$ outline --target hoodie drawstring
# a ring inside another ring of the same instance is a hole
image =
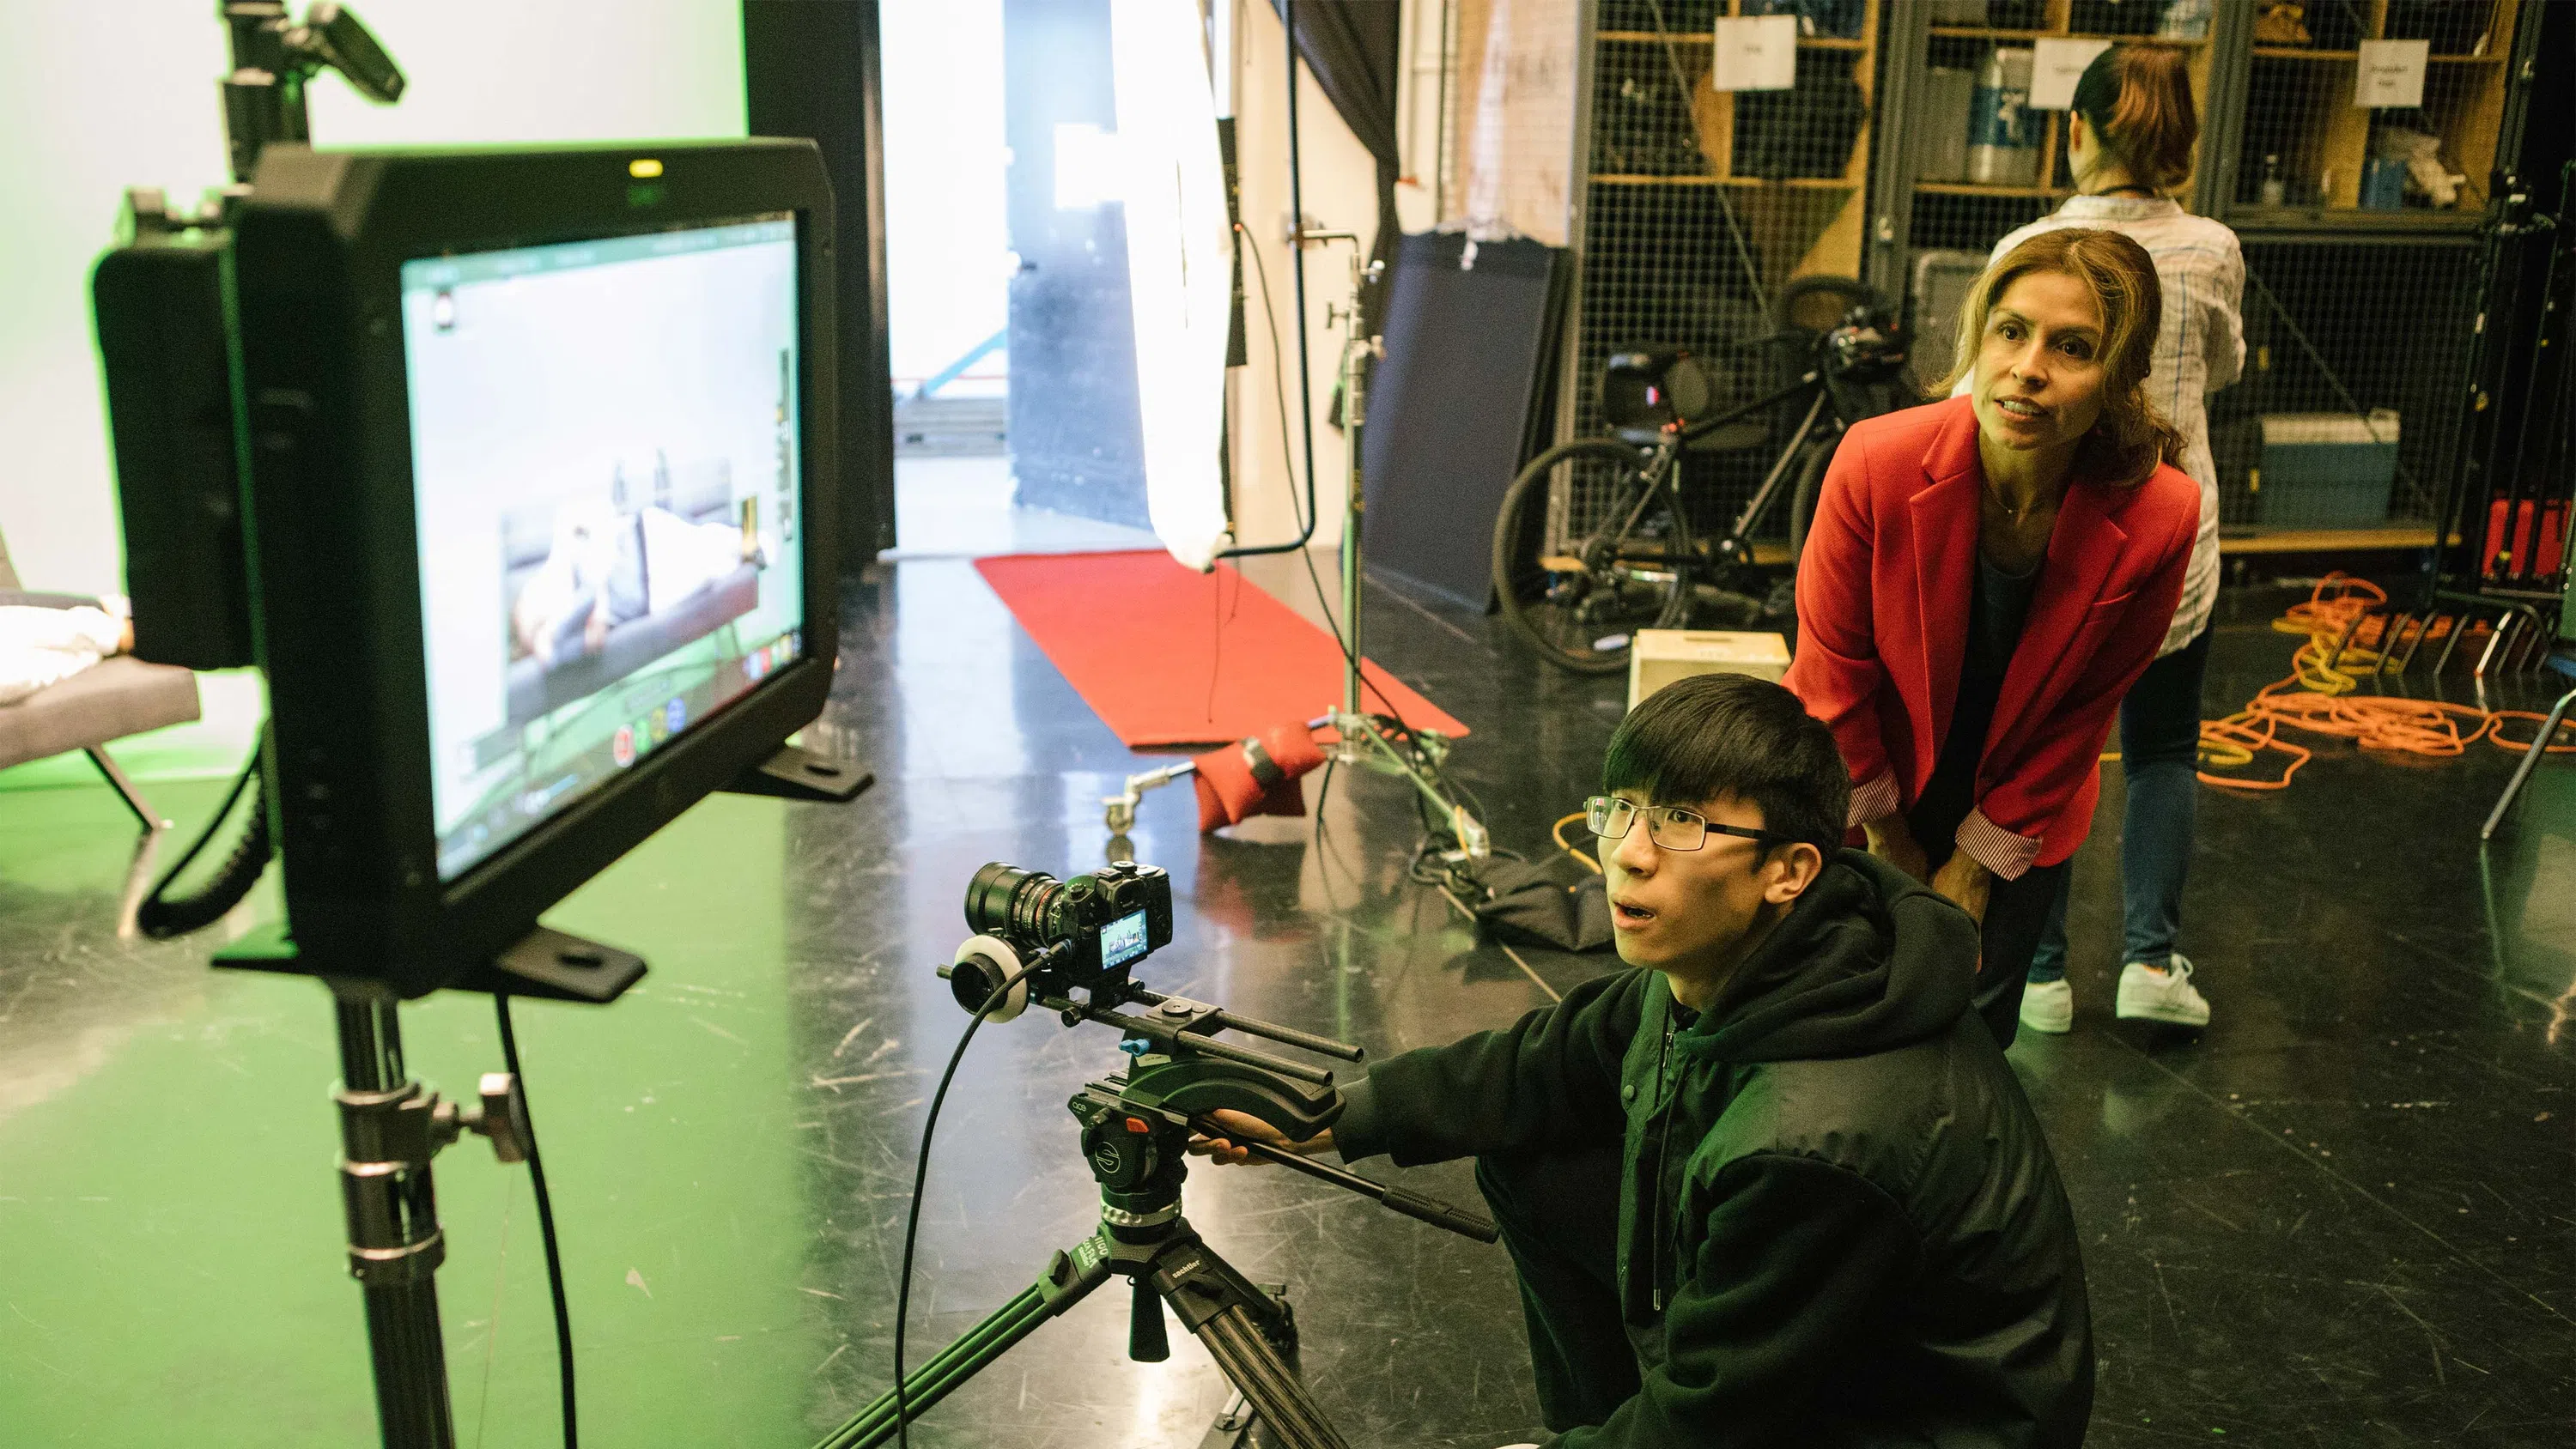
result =
[[[1668,1159],[1671,1109],[1678,1096],[1665,1097],[1666,1069],[1675,1030],[1668,1009],[1659,1055],[1656,1084],[1659,1138],[1656,1171],[1653,1186],[1654,1210],[1650,1251],[1651,1308],[1659,1314],[1663,1306],[1662,1282],[1660,1261],[1665,1228],[1666,1194],[1666,1172]]]

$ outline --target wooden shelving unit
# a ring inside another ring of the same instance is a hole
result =
[[[1593,33],[1602,48],[1672,45],[1681,69],[1694,81],[1690,103],[1699,148],[1710,164],[1706,175],[1594,171],[1587,177],[1593,185],[1625,187],[1723,187],[1736,198],[1735,206],[1761,214],[1746,216],[1747,228],[1757,234],[1766,282],[1772,286],[1809,273],[1858,274],[1861,258],[1874,116],[1862,125],[1839,175],[1770,178],[1733,175],[1737,118],[1734,94],[1715,90],[1711,82],[1712,35],[1705,31],[1661,33],[1649,30],[1605,29]],[[1849,55],[1852,77],[1865,102],[1874,106],[1881,4],[1865,9],[1862,33],[1856,37],[1800,37],[1801,55]],[[1740,16],[1744,0],[1722,0],[1720,14]],[[1786,194],[1778,205],[1765,202],[1764,193]]]
[[[2353,105],[2359,78],[2359,50],[2257,42],[2246,49],[2245,103],[2237,172],[2224,190],[2217,215],[2266,230],[2386,229],[2412,231],[2473,228],[2483,213],[2484,189],[2509,81],[2505,63],[2523,7],[2519,0],[2463,0],[2450,11],[2459,28],[2438,42],[2428,60],[2423,108],[2406,117],[2441,140],[2441,161],[2448,171],[2469,178],[2453,207],[2364,208],[2363,180],[2378,128],[2396,115]],[[2388,37],[2388,0],[2367,0],[2355,7],[2347,34],[2361,41]],[[2268,156],[2280,156],[2285,185],[2282,205],[2268,205],[2259,195]]]
[[[1995,48],[2027,49],[2046,39],[2095,40],[2118,45],[2156,46],[2186,52],[2196,102],[2206,108],[2214,49],[2210,38],[2084,32],[2073,28],[2073,0],[2049,0],[2043,11],[2044,26],[2033,28],[1933,25],[1921,29],[1927,54],[1916,64],[1928,66],[1935,52],[1955,67],[1961,61],[1973,70]],[[2059,113],[2051,112],[2043,130],[2035,185],[2001,186],[1956,179],[1922,180],[1907,167],[1904,185],[1917,196],[1948,197],[2018,198],[2057,201],[2075,193],[2071,178],[2063,168],[2064,125]],[[1951,117],[1914,117],[1912,124],[1949,125]],[[1882,4],[1905,5],[1914,0],[1882,0]]]
[[[1838,178],[1788,178],[1777,180],[1731,176],[1595,173],[1589,178],[1594,184],[1648,186],[1720,186],[1752,190],[1757,189],[1784,188],[1797,190],[1846,191],[1862,183]]]
[[[1800,49],[1821,51],[1832,50],[1862,51],[1869,48],[1869,41],[1863,38],[1802,37],[1797,42]],[[1668,38],[1653,31],[1607,30],[1595,32],[1595,40],[1616,43],[1660,43]],[[1706,49],[1713,45],[1713,36],[1700,32],[1677,33],[1670,37],[1673,43]]]

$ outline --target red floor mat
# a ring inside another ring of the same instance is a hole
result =
[[[1312,718],[1340,704],[1343,685],[1343,659],[1333,638],[1224,564],[1206,576],[1189,571],[1160,550],[1002,556],[979,560],[975,566],[1043,651],[1108,726],[1132,749],[1219,743],[1249,736],[1280,722]],[[1394,713],[1411,725],[1461,737],[1467,728],[1369,661],[1363,661],[1364,705],[1370,712]]]

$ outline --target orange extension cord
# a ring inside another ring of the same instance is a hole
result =
[[[2531,742],[2505,739],[2501,724],[2507,720],[2545,721],[2543,714],[2518,710],[2490,711],[2462,704],[2354,694],[2382,659],[2381,644],[2394,649],[2406,639],[2382,640],[2390,619],[2371,612],[2387,601],[2385,592],[2369,581],[2329,573],[2305,603],[2293,606],[2271,627],[2305,639],[2294,653],[2292,675],[2264,687],[2238,713],[2201,723],[2201,782],[2246,792],[2284,790],[2314,751],[2279,736],[2283,727],[2354,741],[2359,748],[2423,757],[2457,757],[2479,739],[2516,753],[2529,749]],[[2277,779],[2214,774],[2208,769],[2250,766],[2264,750],[2285,754],[2289,761]],[[2549,745],[2549,753],[2576,753],[2576,742]],[[2576,719],[2562,723],[2561,732],[2576,731]]]

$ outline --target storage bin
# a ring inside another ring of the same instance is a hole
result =
[[[2248,482],[2256,522],[2264,526],[2351,527],[2386,522],[2397,461],[2400,417],[2393,409],[2375,409],[2367,419],[2351,414],[2265,414],[2261,419],[2260,462]]]

